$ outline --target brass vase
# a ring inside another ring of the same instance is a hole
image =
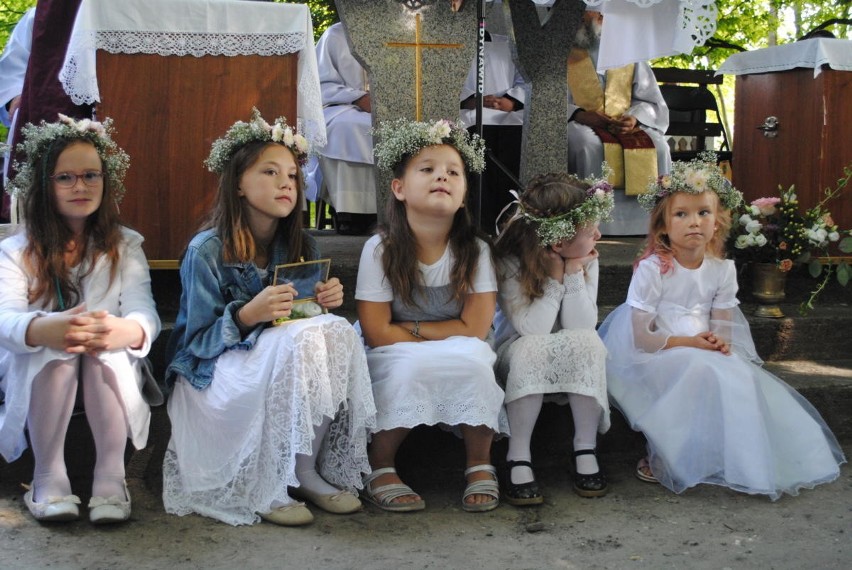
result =
[[[785,297],[785,288],[787,273],[780,270],[775,263],[754,263],[753,268],[753,294],[760,304],[755,311],[755,316],[771,318],[781,318],[785,316],[778,305]]]

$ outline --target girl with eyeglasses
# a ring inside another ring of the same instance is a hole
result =
[[[122,522],[130,517],[131,503],[125,482],[124,453],[128,437],[138,450],[146,445],[150,419],[149,404],[143,396],[145,358],[161,327],[151,292],[148,265],[141,247],[142,236],[119,223],[117,204],[124,192],[122,181],[130,160],[111,138],[111,120],[102,124],[85,119],[78,122],[60,114],[58,122],[23,127],[24,141],[17,148],[26,156],[9,188],[24,203],[24,230],[0,242],[0,397],[0,451],[8,462],[18,458],[27,446],[23,430],[27,427],[35,462],[33,481],[23,500],[38,521],[68,521],[78,519],[80,498],[73,494],[64,459],[65,438],[79,392],[95,442],[96,456],[88,518],[95,524]],[[152,380],[146,395],[161,402],[162,397]]]

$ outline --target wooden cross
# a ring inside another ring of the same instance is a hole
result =
[[[415,48],[415,120],[419,121],[422,120],[422,48],[462,48],[463,44],[421,43],[421,13],[415,14],[415,40],[413,43],[405,42],[386,42],[386,47],[403,48]]]

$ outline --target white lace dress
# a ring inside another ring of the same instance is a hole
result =
[[[626,303],[609,314],[599,331],[610,353],[607,368],[609,392],[614,404],[622,411],[633,428],[646,434],[652,471],[662,484],[677,493],[700,483],[722,485],[741,492],[767,495],[772,499],[836,479],[845,460],[840,446],[816,409],[790,386],[760,367],[747,322],[738,307],[734,262],[706,257],[699,269],[686,269],[674,261],[674,269],[662,275],[656,255],[641,261],[632,279]],[[662,348],[670,335],[691,336],[709,330],[731,342],[732,355],[690,347]]]
[[[503,403],[504,394],[495,379],[493,368],[496,356],[488,343],[474,337],[454,336],[444,340],[420,342],[399,342],[391,345],[366,349],[377,412],[376,432],[400,427],[411,428],[420,425],[458,426],[462,424],[474,426],[485,425],[502,435],[510,433]],[[436,321],[458,318],[462,305],[453,301],[448,279],[453,259],[449,246],[440,260],[429,266],[420,264],[425,284],[423,295],[417,299],[419,307],[407,307],[394,296],[382,270],[380,236],[375,236],[366,243],[361,256],[355,299],[377,302],[392,302],[393,321]],[[497,282],[487,245],[480,241],[479,267],[472,288],[476,292],[497,291]]]
[[[229,350],[218,357],[212,383],[202,391],[194,388],[183,378],[178,379],[168,404],[173,434],[165,457],[163,498],[167,512],[180,515],[198,513],[235,525],[259,522],[258,512],[268,512],[273,501],[290,502],[287,486],[299,486],[294,470],[296,454],[310,454],[315,427],[327,417],[334,417],[318,460],[319,473],[331,484],[351,490],[361,487],[362,474],[370,471],[366,453],[367,434],[374,426],[375,414],[367,365],[359,336],[345,319],[329,314],[296,321],[264,330],[252,350]]]
[[[530,302],[522,290],[518,277],[518,260],[509,260],[506,264],[506,277],[501,284],[498,310],[495,320],[495,345],[497,353],[496,376],[506,390],[506,403],[533,394],[545,394],[545,400],[563,405],[568,403],[568,393],[594,397],[602,411],[598,429],[602,434],[608,430],[610,421],[605,369],[606,350],[595,330],[597,323],[597,296],[599,265],[597,260],[590,262],[583,271],[564,277],[563,284],[551,278],[546,283],[543,296]]]

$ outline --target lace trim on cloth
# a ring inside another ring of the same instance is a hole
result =
[[[677,46],[687,52],[693,47],[703,45],[715,33],[718,16],[718,10],[714,0],[680,0],[680,8],[679,27],[681,32],[678,36],[678,40],[688,42],[692,45]],[[664,0],[620,0],[632,3],[641,8],[651,8]],[[600,6],[613,0],[583,0],[590,7]]]
[[[94,104],[100,100],[98,82],[94,68],[94,54],[91,63],[81,61],[82,54],[93,54],[99,49],[109,53],[144,54],[167,56],[232,56],[245,55],[278,56],[302,52],[306,45],[306,34],[302,32],[291,32],[276,34],[214,33],[133,31],[91,31],[79,42],[75,54],[71,55],[60,73],[59,78],[72,101],[77,104]],[[320,89],[315,79],[318,75],[316,60],[301,53],[298,72],[299,111],[300,115],[297,129],[305,135],[312,148],[320,148],[326,145],[325,124],[323,115]]]
[[[100,100],[96,77],[86,71],[87,65],[81,65],[78,54],[91,53],[99,49],[115,54],[119,53],[136,54],[141,53],[148,54],[202,57],[208,55],[260,55],[267,56],[297,53],[305,47],[305,34],[301,32],[263,35],[246,34],[170,32],[131,31],[90,31],[78,44],[75,54],[70,57],[59,78],[73,102],[77,104],[92,104]]]

